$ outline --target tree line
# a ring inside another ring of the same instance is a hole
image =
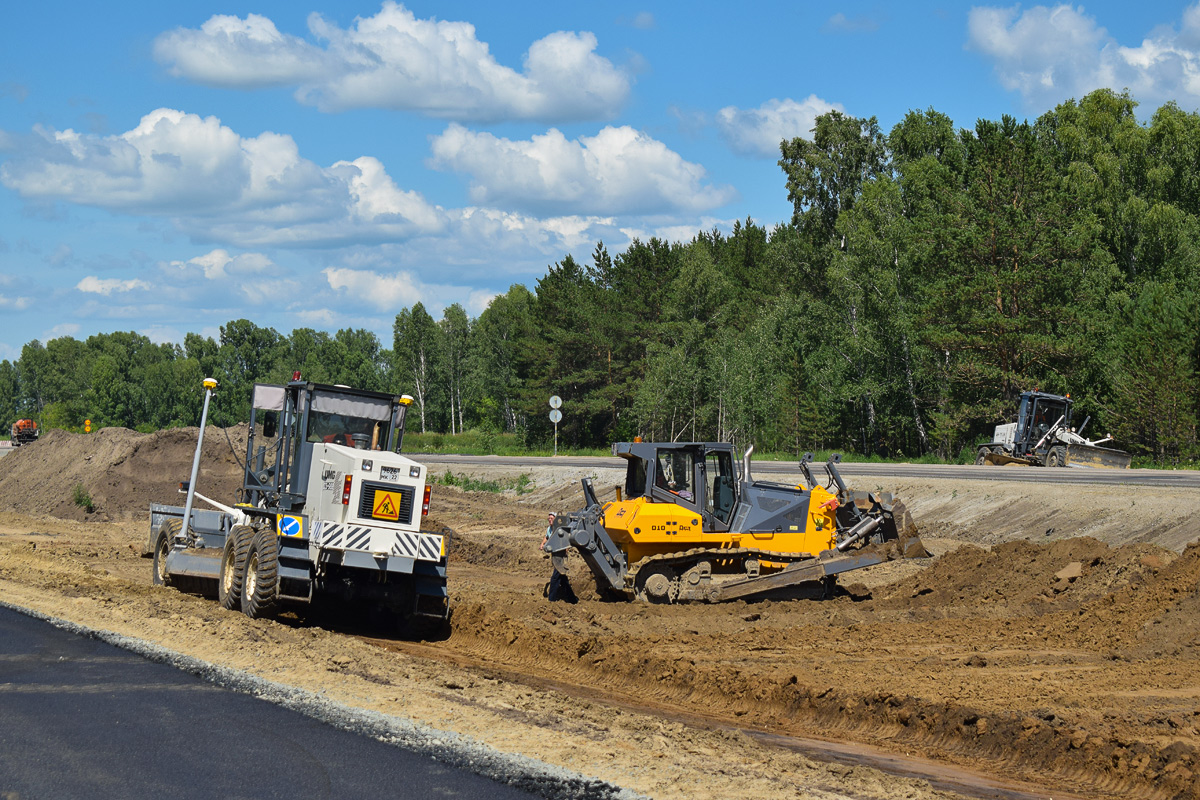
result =
[[[779,161],[793,218],[768,228],[747,219],[729,232],[701,231],[688,243],[636,240],[618,254],[598,243],[585,264],[566,254],[531,288],[515,284],[473,319],[456,303],[435,320],[421,303],[398,311],[390,349],[370,331],[297,329],[286,335],[241,319],[221,327],[218,340],[189,333],[182,344],[154,344],[138,333],[119,333],[27,343],[16,363],[0,362],[0,423],[35,414],[44,426],[119,425],[144,430],[198,423],[200,379],[211,374],[223,383],[210,414],[217,425],[245,420],[253,382],[284,382],[297,370],[307,379],[413,395],[410,430],[456,433],[473,428],[514,433],[531,446],[551,437],[547,398],[555,393],[565,400],[559,439],[570,446],[602,446],[639,435],[648,440],[721,440],[781,453],[830,448],[900,457],[960,458],[1014,415],[1018,395],[1029,388],[1071,395],[1094,422],[1089,431],[1113,433],[1119,446],[1164,465],[1197,458],[1200,280],[1200,116],[1168,103],[1140,124],[1130,95],[1104,90],[1062,104],[1033,122],[1004,117],[961,129],[936,110],[912,111],[885,135],[876,120],[832,112],[819,118],[810,139],[783,141]]]

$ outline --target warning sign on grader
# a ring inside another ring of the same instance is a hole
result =
[[[374,518],[398,521],[400,513],[400,494],[395,492],[377,491],[374,500],[374,506],[372,512]]]

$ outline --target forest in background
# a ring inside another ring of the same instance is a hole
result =
[[[529,447],[553,436],[546,400],[555,393],[564,399],[558,440],[566,447],[603,447],[620,440],[720,440],[781,454],[828,449],[886,457],[960,459],[1015,414],[1018,395],[1031,388],[1073,396],[1079,418],[1091,414],[1090,435],[1111,431],[1116,446],[1163,467],[1196,462],[1200,351],[1200,116],[1168,103],[1140,124],[1130,95],[1101,90],[1060,105],[1033,122],[1004,118],[960,129],[936,110],[912,111],[886,135],[875,120],[832,113],[820,117],[810,139],[782,141],[780,165],[793,217],[768,229],[748,219],[728,233],[701,230],[690,242],[635,241],[618,254],[598,243],[586,263],[566,254],[531,288],[515,284],[472,320],[457,303],[435,320],[421,303],[397,312],[390,343],[365,330],[277,332],[241,318],[221,327],[218,340],[189,333],[182,344],[156,344],[133,331],[28,342],[15,362],[0,361],[0,426],[30,415],[45,427],[120,426],[145,430],[199,423],[202,377],[220,380],[210,420],[225,427],[246,420],[253,382],[282,383],[298,371],[309,380],[413,395],[409,431],[510,433]]]

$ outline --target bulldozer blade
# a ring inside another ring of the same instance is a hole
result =
[[[1117,469],[1129,469],[1131,465],[1132,455],[1122,451],[1095,446],[1083,445],[1069,445],[1067,449],[1067,465]]]

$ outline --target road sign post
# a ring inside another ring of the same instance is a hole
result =
[[[559,396],[555,395],[550,397],[549,404],[552,408],[549,417],[554,425],[554,450],[553,455],[557,456],[557,432],[558,424],[562,418],[562,412],[559,410],[562,404],[562,400]]]

